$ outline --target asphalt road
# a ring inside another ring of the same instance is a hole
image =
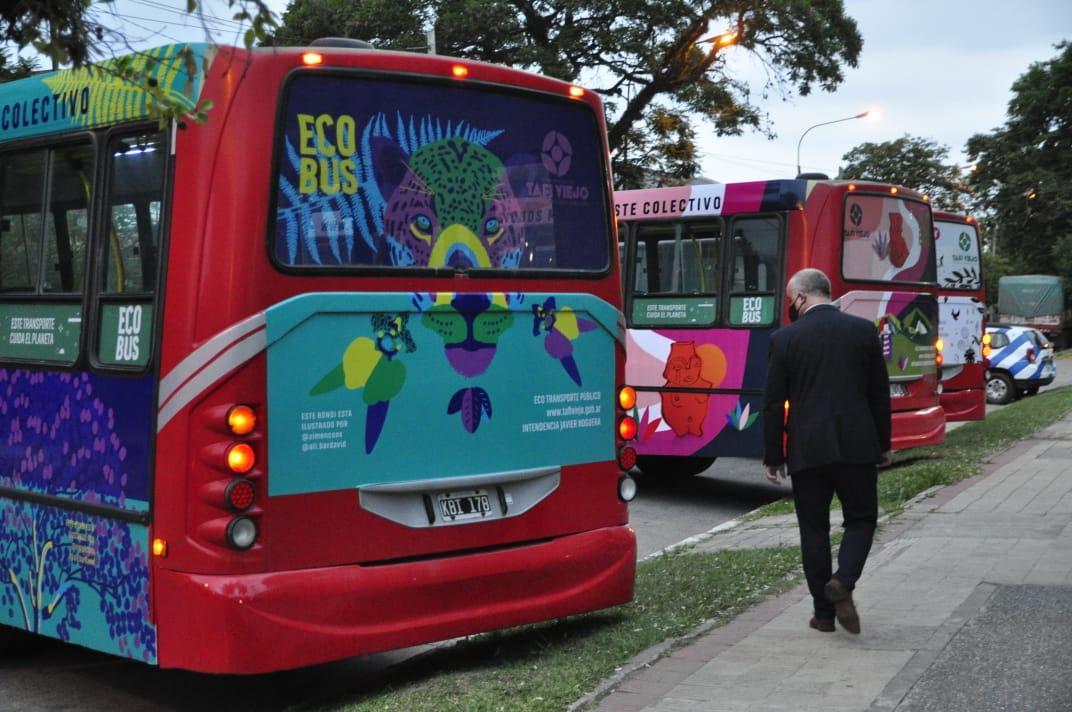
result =
[[[240,678],[207,676],[175,671],[163,671],[53,641],[36,641],[32,649],[19,656],[0,657],[0,707],[1,711],[110,710],[299,709],[350,697],[392,669],[397,675],[402,664],[426,648],[418,648],[338,662],[290,672]],[[789,494],[789,486],[768,484],[759,461],[734,459],[717,460],[703,475],[670,484],[639,477],[640,491],[631,508],[631,521],[638,535],[638,555],[645,556]],[[1072,361],[1059,361],[1057,380],[1045,390],[1072,384]]]

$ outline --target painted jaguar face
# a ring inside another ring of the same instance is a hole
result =
[[[495,356],[499,339],[514,321],[506,295],[501,293],[485,294],[481,293],[465,294],[440,293],[436,295],[434,305],[425,312],[422,323],[439,334],[443,341],[448,361],[456,372],[468,378],[472,378],[485,372]]]
[[[516,268],[520,263],[523,234],[519,204],[511,189],[502,162],[488,149],[456,136],[432,142],[416,150],[406,162],[406,170],[400,182],[388,199],[384,217],[384,228],[388,240],[392,263],[402,266],[407,265],[462,269],[483,268]]]

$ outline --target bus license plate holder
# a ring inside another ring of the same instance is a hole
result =
[[[457,522],[470,520],[491,518],[493,514],[490,493],[484,489],[473,489],[454,492],[442,492],[436,495],[439,512],[445,522]]]
[[[902,383],[890,383],[890,397],[903,397],[908,395],[909,391],[908,386]]]

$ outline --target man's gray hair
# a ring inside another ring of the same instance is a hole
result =
[[[829,279],[821,270],[813,268],[806,268],[795,273],[790,280],[790,285],[795,289],[796,293],[822,296],[827,298],[831,298],[831,285]]]

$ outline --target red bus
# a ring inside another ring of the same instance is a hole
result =
[[[935,259],[930,205],[922,195],[896,186],[864,182],[778,180],[616,192],[615,205],[624,260],[627,343],[626,383],[637,391],[635,445],[641,470],[670,476],[702,473],[718,456],[761,457],[762,451],[761,403],[770,334],[788,319],[783,290],[789,276],[805,267],[818,267],[831,277],[834,296],[842,310],[873,320],[880,332],[889,369],[893,402],[893,447],[899,449],[943,442],[945,422],[938,394],[937,313]]]
[[[939,331],[944,344],[941,372],[941,403],[948,421],[984,420],[986,403],[986,350],[985,346],[986,322],[985,283],[983,279],[980,242],[976,223],[972,217],[935,211],[934,218],[939,294]]]
[[[289,668],[600,609],[632,598],[636,550],[627,510],[631,482],[619,466],[617,385],[623,380],[624,338],[603,110],[595,94],[555,80],[487,64],[405,53],[327,47],[253,50],[173,45],[137,55],[134,62],[192,111],[211,103],[208,122],[178,121],[161,131],[146,94],[103,73],[61,71],[5,84],[0,89],[0,497],[0,633],[14,627],[165,667],[224,673],[251,673]]]

